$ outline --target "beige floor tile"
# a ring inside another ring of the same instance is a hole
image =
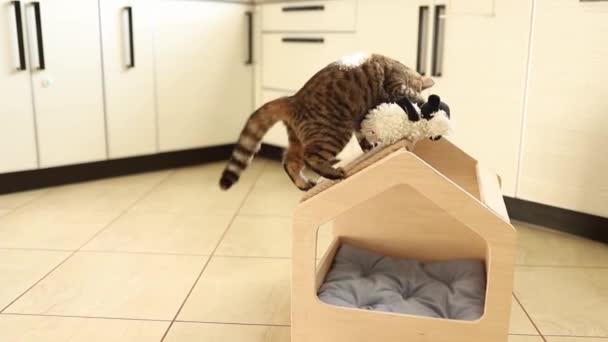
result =
[[[219,241],[223,233],[227,228],[232,217],[228,215],[220,216],[212,216],[195,212],[153,212],[131,211],[121,217],[83,248],[85,250],[108,251],[119,251],[153,253],[168,253],[189,254],[210,255]]]
[[[51,210],[47,209],[39,209],[35,210],[18,210],[0,218],[0,248],[23,248],[46,249],[76,250],[119,215],[111,212],[91,212]]]
[[[511,342],[543,342],[543,339],[539,336],[535,336],[515,335],[510,335],[508,341]]]
[[[33,285],[69,255],[69,252],[36,251],[22,250],[0,250],[0,311],[11,302]]]
[[[7,315],[0,315],[0,341],[13,342],[119,342],[158,342],[164,333],[169,323],[165,322],[137,321],[131,320],[97,319],[79,318]]]
[[[608,336],[608,282],[608,269],[578,268],[520,267],[516,270],[515,294],[543,335],[574,336]]]
[[[105,317],[147,319],[172,319],[204,264],[206,257],[158,255],[125,254],[80,252],[76,254],[5,311],[11,313],[45,314],[96,317]]]
[[[45,189],[41,190],[37,190],[21,192],[10,194],[0,195],[0,215],[2,210],[9,211],[16,208],[26,204],[36,199],[45,194],[48,190]]]
[[[11,210],[1,209],[0,210],[0,217],[4,216],[11,212]]]
[[[290,342],[290,333],[288,327],[278,327],[237,325],[229,324],[225,325],[219,324],[185,323],[176,322],[172,327],[164,341],[167,342],[198,342],[202,341],[209,342]]]
[[[264,160],[251,165],[245,172],[237,184],[227,191],[222,191],[219,187],[219,179],[225,163],[217,163],[196,167],[178,170],[151,192],[148,196],[133,207],[132,211],[155,212],[190,212],[195,211],[200,214],[221,215],[234,215],[243,202],[264,166]]]
[[[219,188],[219,180],[223,170],[226,165],[226,161],[221,161],[212,163],[196,166],[177,169],[174,175],[172,175],[171,182],[177,185],[189,185],[212,186],[215,188]],[[235,189],[238,187],[244,187],[244,185],[250,185],[257,180],[260,173],[265,167],[267,162],[266,160],[257,158],[246,169],[237,183],[231,189]]]
[[[608,337],[604,338],[599,338],[577,337],[564,337],[546,336],[547,341],[550,342],[606,342],[608,341]]]
[[[518,302],[513,298],[512,303],[511,317],[510,324],[509,333],[513,334],[524,335],[537,335],[538,333]]]
[[[225,323],[271,324],[288,325],[290,321],[290,259],[272,259],[213,257],[177,319],[184,321],[214,322]]]
[[[0,248],[29,248],[73,250],[77,249],[144,195],[166,176],[169,172],[158,172],[153,173],[71,185],[54,188],[40,198],[0,218]]]
[[[168,171],[162,171],[129,176],[106,179],[90,182],[67,185],[50,189],[49,193],[37,200],[27,205],[22,209],[30,211],[37,210],[70,212],[91,213],[108,212],[116,214],[123,211],[132,205],[149,191],[156,186],[172,172]]]
[[[263,216],[237,216],[217,249],[215,255],[243,256],[254,257],[291,257],[291,241],[292,219],[290,218]]]
[[[246,215],[261,215],[291,217],[303,194],[300,190],[295,187],[279,163],[275,162],[269,162],[266,168],[259,178],[255,186],[245,202],[239,213]]]
[[[520,223],[515,223],[519,236],[519,243],[518,264],[522,265],[573,266],[608,266],[608,245],[580,238],[543,229],[529,225]]]

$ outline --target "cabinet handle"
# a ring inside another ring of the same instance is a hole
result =
[[[128,7],[124,7],[127,22],[128,36],[128,63],[126,64],[126,68],[135,68],[135,48],[134,43],[133,20],[132,6],[126,6]]]
[[[443,58],[444,43],[445,29],[445,15],[446,5],[435,5],[434,29],[433,46],[432,69],[432,76],[442,76]]]
[[[419,74],[424,75],[426,74],[427,44],[425,43],[427,42],[428,28],[429,6],[419,6],[418,29],[417,54],[416,70]]]
[[[253,63],[253,12],[249,11],[245,13],[247,17],[248,43],[248,57],[245,63],[247,65],[252,65]]]
[[[282,11],[285,12],[293,12],[312,11],[324,11],[326,6],[322,5],[310,5],[308,6],[288,6],[282,7]]]
[[[38,70],[45,70],[46,68],[44,49],[43,36],[42,30],[41,17],[40,2],[35,1],[31,3],[34,9],[35,18],[36,34],[37,43],[38,65]]]
[[[19,65],[16,70],[22,71],[26,70],[25,49],[24,43],[23,28],[21,9],[21,1],[12,1],[13,6],[14,6],[16,26],[17,39],[18,49]]]
[[[282,38],[282,42],[289,43],[317,43],[321,44],[324,43],[324,38],[304,38],[288,37],[284,37],[286,38]]]

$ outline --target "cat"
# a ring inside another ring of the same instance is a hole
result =
[[[289,144],[283,156],[283,167],[293,183],[301,190],[305,191],[316,185],[301,173],[305,167],[328,179],[340,179],[344,177],[344,169],[334,167],[335,157],[347,145],[354,133],[362,147],[366,150],[365,140],[359,132],[361,121],[370,110],[384,102],[395,102],[405,97],[420,105],[425,102],[421,95],[422,91],[434,85],[432,78],[423,76],[398,61],[379,54],[356,54],[332,63],[317,72],[295,95],[281,98],[268,102],[251,114],[242,131],[228,163],[221,176],[220,187],[224,190],[229,189],[239,178],[261,146],[261,141],[268,130],[278,121],[282,121],[286,126]]]

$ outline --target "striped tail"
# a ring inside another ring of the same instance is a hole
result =
[[[287,117],[289,113],[289,104],[288,97],[283,97],[267,103],[253,113],[248,119],[229,160],[222,174],[219,182],[221,189],[228,190],[231,186],[237,182],[241,174],[247,167],[260,148],[262,139],[269,129],[277,122]]]

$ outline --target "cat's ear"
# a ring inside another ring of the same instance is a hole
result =
[[[435,83],[431,78],[426,76],[422,76],[421,79],[421,86],[422,90],[428,89],[428,88],[432,87]]]

